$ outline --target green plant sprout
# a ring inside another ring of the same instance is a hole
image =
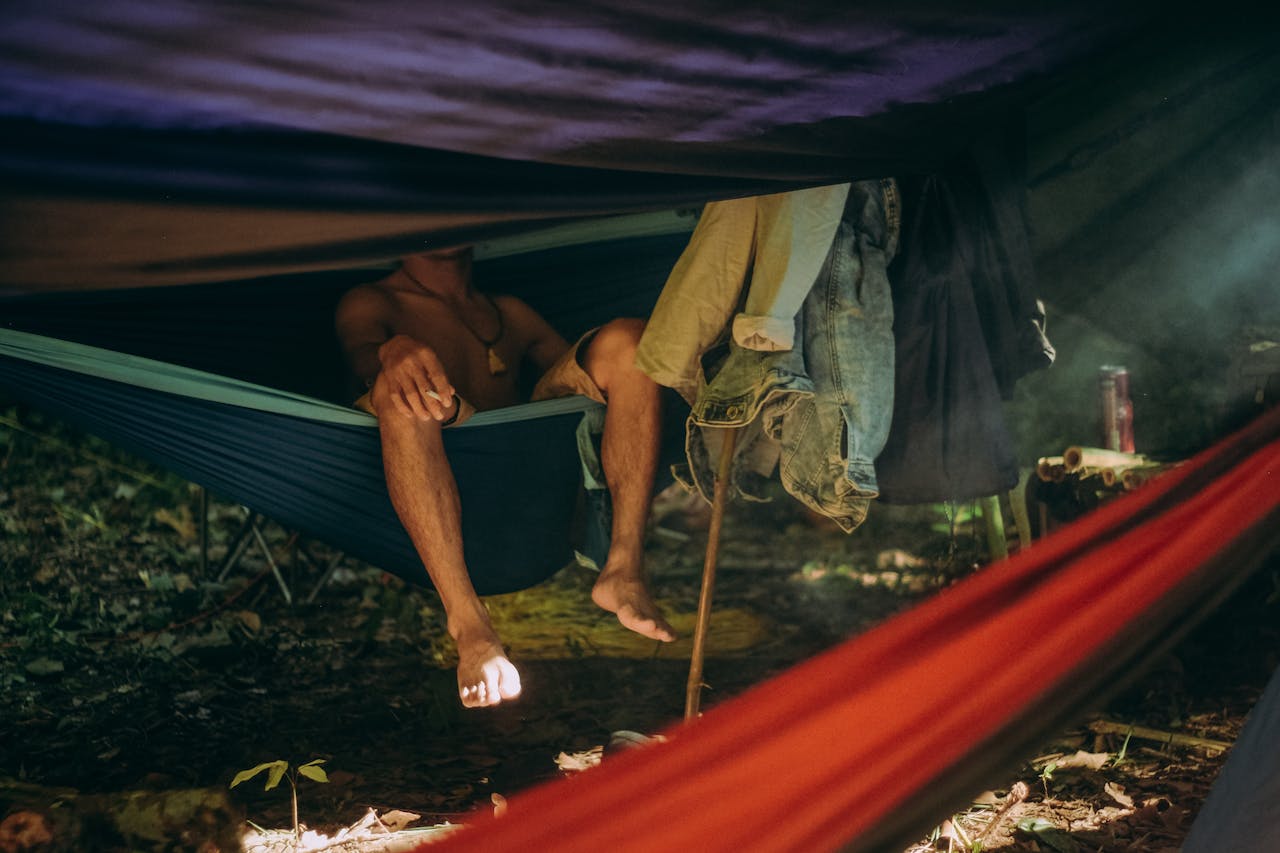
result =
[[[1039,775],[1045,794],[1046,800],[1049,797],[1048,782],[1052,780],[1054,771],[1057,769],[1057,763],[1051,761],[1042,768]]]
[[[319,766],[326,761],[322,759],[317,759],[293,768],[286,760],[279,760],[263,763],[249,769],[241,771],[234,777],[229,786],[233,788],[265,771],[268,775],[263,791],[269,791],[278,785],[283,778],[287,778],[291,786],[292,819],[295,845],[299,842],[300,836],[297,799],[297,777],[302,776],[321,783],[329,783],[327,772]]]
[[[1133,732],[1132,726],[1126,734],[1124,741],[1119,751],[1115,756],[1112,762],[1113,766],[1118,766],[1126,759],[1127,751]]]

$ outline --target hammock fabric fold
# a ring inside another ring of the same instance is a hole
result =
[[[635,851],[668,850],[738,851],[899,850],[1008,769],[1046,736],[1120,686],[1125,675],[1156,651],[1172,644],[1233,591],[1280,542],[1280,408],[1145,488],[1090,515],[1011,560],[996,564],[912,610],[711,710],[702,719],[668,733],[671,741],[611,759],[601,768],[512,797],[503,819],[486,818],[428,851],[479,850]]]

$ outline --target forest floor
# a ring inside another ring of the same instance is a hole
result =
[[[238,772],[268,762],[324,762],[328,783],[298,778],[299,819],[326,838],[458,822],[529,786],[594,762],[614,731],[655,732],[679,722],[682,711],[690,641],[663,647],[630,634],[590,604],[591,571],[570,566],[538,588],[489,600],[494,618],[525,678],[521,700],[493,709],[466,712],[459,706],[438,598],[347,558],[324,586],[282,529],[264,528],[296,600],[287,604],[256,547],[223,582],[215,569],[243,515],[239,506],[211,500],[209,566],[201,570],[198,528],[199,491],[188,483],[27,409],[10,406],[0,419],[0,783],[92,793],[226,788]],[[941,823],[909,850],[1173,851],[1178,848],[1225,756],[1219,749],[1093,732],[1087,722],[1103,719],[1211,741],[1232,742],[1279,658],[1275,559],[1246,590],[1105,708],[1051,738],[963,812]],[[771,504],[731,505],[724,536],[703,704],[712,707],[977,570],[985,558],[969,506],[873,507],[869,522],[848,537],[784,497]],[[696,608],[707,512],[681,495],[664,493],[656,505],[648,559],[661,604],[688,637]],[[230,791],[231,820],[251,819],[248,849],[286,849],[280,831],[293,828],[288,784],[266,792],[260,776]],[[303,543],[321,564],[331,556],[322,545]]]

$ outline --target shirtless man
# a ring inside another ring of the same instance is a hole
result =
[[[520,675],[510,661],[471,582],[464,563],[457,487],[443,449],[442,429],[470,412],[516,404],[518,367],[526,357],[544,374],[533,399],[582,393],[608,403],[600,458],[614,506],[610,551],[592,592],[593,601],[630,629],[655,640],[672,641],[676,636],[652,600],[643,573],[642,546],[657,461],[660,410],[658,386],[634,366],[634,354],[644,322],[622,318],[609,322],[574,348],[525,302],[510,296],[488,297],[471,284],[472,252],[468,246],[408,256],[397,271],[377,282],[355,288],[343,297],[336,312],[336,329],[354,373],[371,389],[357,404],[378,416],[386,480],[391,500],[439,594],[459,656],[457,678],[462,704],[468,707],[492,706],[521,693]]]

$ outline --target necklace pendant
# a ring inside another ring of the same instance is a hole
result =
[[[496,376],[506,373],[507,369],[507,365],[499,356],[494,348],[491,346],[487,348],[488,360],[488,367],[491,375]]]

